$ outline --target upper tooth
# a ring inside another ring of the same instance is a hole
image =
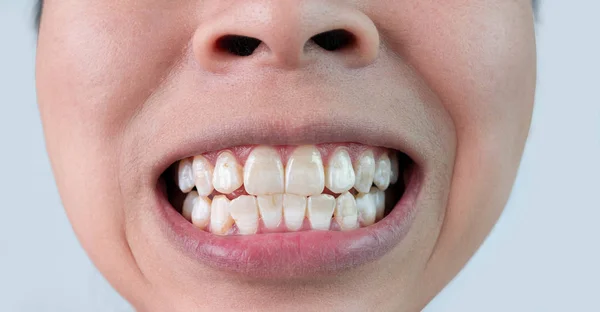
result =
[[[224,235],[228,233],[231,228],[233,224],[233,220],[231,216],[229,211],[230,203],[229,199],[223,195],[218,195],[213,198],[211,207],[210,224],[210,229],[212,233],[220,235]]]
[[[199,228],[204,229],[208,225],[210,220],[211,204],[211,200],[206,197],[199,197],[195,202],[191,216],[191,220],[194,225]]]
[[[312,229],[321,230],[330,230],[331,219],[335,209],[335,199],[333,196],[326,194],[322,194],[320,195],[310,196],[308,199],[308,207],[307,212],[308,216]]]
[[[277,195],[265,195],[257,196],[257,200],[260,213],[261,217],[266,228],[271,229],[276,229],[280,225],[282,217],[283,211],[283,195],[279,194]]]
[[[225,194],[229,194],[238,189],[243,184],[242,169],[234,155],[230,151],[225,151],[218,156],[215,167],[213,178],[213,187],[219,192]]]
[[[358,211],[360,224],[364,226],[368,226],[375,223],[376,215],[376,208],[375,203],[371,194],[367,193],[361,193],[357,195],[356,200],[357,209]]]
[[[178,172],[177,179],[178,185],[181,191],[185,193],[189,192],[193,189],[194,185],[194,178],[191,160],[186,158],[180,161],[178,165]]]
[[[213,166],[205,157],[201,156],[195,156],[193,160],[193,171],[194,173],[196,190],[200,196],[209,196],[213,191],[213,186],[212,182],[213,176]]]
[[[355,178],[356,176],[354,187],[358,192],[364,193],[368,193],[373,183],[374,176],[375,172],[375,161],[372,150],[367,150],[369,151],[364,152],[361,156],[357,161],[354,167],[355,171]]]
[[[358,228],[358,212],[355,197],[347,191],[339,196],[336,200],[336,206],[334,214],[336,222],[340,225],[341,230],[350,230]]]
[[[248,157],[244,167],[244,183],[245,189],[248,194],[257,195],[280,194],[284,192],[284,169],[279,154],[275,149],[266,146],[262,146],[254,149]]]
[[[377,220],[381,220],[383,218],[385,209],[385,192],[380,190],[376,187],[372,187],[370,193],[370,197],[371,195],[374,202],[374,203],[376,211],[376,218]]]
[[[377,161],[375,173],[374,178],[374,184],[381,190],[385,190],[389,187],[390,181],[391,167],[391,163],[387,153],[383,153]]]
[[[391,164],[391,169],[390,182],[391,184],[395,184],[398,181],[399,177],[399,166],[398,157],[397,153],[394,152],[391,156],[390,158]]]
[[[337,194],[350,190],[355,185],[355,174],[349,153],[344,148],[340,148],[330,157],[326,171],[326,175],[325,184],[328,189]]]
[[[239,234],[243,235],[256,234],[258,227],[258,210],[255,196],[242,195],[231,201],[230,206],[230,212],[233,219],[234,219],[239,231]]]
[[[298,195],[292,194],[284,194],[283,201],[283,212],[284,220],[285,224],[290,231],[296,231],[302,228],[304,219],[306,214],[306,208],[307,202],[306,197]]]
[[[192,219],[192,214],[195,204],[195,203],[198,199],[199,195],[196,191],[191,191],[191,192],[187,194],[184,200],[182,207],[182,215],[186,220],[191,221]]]
[[[285,192],[298,195],[307,196],[321,194],[324,189],[324,172],[323,165],[320,153],[315,146],[301,146],[296,149],[289,158],[285,171]]]

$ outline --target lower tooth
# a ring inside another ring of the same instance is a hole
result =
[[[226,235],[229,231],[233,224],[233,220],[229,212],[230,202],[228,198],[223,195],[218,195],[213,198],[211,206],[210,225],[210,229],[213,234],[222,235]]]
[[[289,231],[297,231],[302,228],[303,222],[306,214],[306,210],[307,202],[306,197],[298,195],[290,194],[284,194],[283,201],[283,215],[285,224]]]
[[[192,221],[192,214],[195,204],[199,197],[198,193],[195,191],[191,191],[193,192],[188,193],[185,198],[182,207],[182,215],[186,220],[191,221]]]
[[[355,197],[347,191],[339,196],[336,200],[336,206],[334,215],[336,221],[340,226],[341,230],[350,230],[355,229],[359,227],[358,220],[358,212]]]
[[[376,211],[376,219],[379,220],[383,219],[385,210],[385,192],[380,190],[376,187],[372,187],[370,193],[369,193],[372,198],[373,199]]]
[[[375,223],[376,215],[376,209],[375,202],[372,195],[368,193],[360,193],[356,198],[356,202],[359,218],[360,224],[363,226],[367,226],[371,225]]]
[[[200,229],[204,229],[209,224],[211,212],[211,199],[204,197],[199,197],[195,202],[191,216],[191,220],[194,225]]]
[[[315,195],[308,198],[307,212],[308,216],[312,229],[319,230],[329,230],[330,228],[332,216],[334,212],[336,203],[334,197],[325,193],[320,195]]]
[[[256,234],[258,227],[258,210],[255,196],[242,195],[231,201],[230,206],[230,210],[231,216],[234,220],[239,231],[239,234],[244,235]]]
[[[260,214],[264,224],[266,228],[271,229],[276,229],[280,225],[282,217],[283,211],[283,195],[279,194],[280,195],[269,195],[257,196],[257,200]]]

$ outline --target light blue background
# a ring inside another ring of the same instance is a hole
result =
[[[539,57],[539,87],[531,134],[513,194],[502,218],[484,245],[464,270],[427,308],[427,312],[450,311],[545,311],[600,311],[600,37],[600,2],[595,0],[543,0],[538,29]],[[0,311],[131,311],[129,307],[110,287],[89,261],[76,240],[62,209],[45,152],[41,126],[35,101],[34,78],[35,37],[32,26],[31,1],[0,0],[0,212]]]

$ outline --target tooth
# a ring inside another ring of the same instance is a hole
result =
[[[329,230],[330,228],[332,216],[334,212],[336,203],[335,199],[332,195],[324,194],[319,195],[311,196],[308,199],[307,212],[308,218],[310,222],[312,229],[317,230]]]
[[[211,200],[206,197],[200,197],[194,202],[193,210],[191,216],[192,223],[197,227],[201,229],[205,229],[208,224],[209,224],[211,212]]]
[[[374,200],[370,193],[361,193],[356,196],[356,202],[358,213],[359,222],[363,226],[367,226],[371,225],[375,223],[376,213],[376,208]]]
[[[238,189],[243,184],[242,169],[234,155],[230,151],[225,151],[218,156],[215,167],[213,178],[213,187],[219,192],[225,194],[229,194]]]
[[[187,158],[180,161],[178,165],[178,172],[177,179],[178,185],[181,191],[185,193],[189,192],[193,189],[194,185],[194,179],[192,166],[192,162]]]
[[[339,224],[342,230],[350,230],[355,229],[359,227],[358,218],[358,210],[356,205],[356,201],[353,195],[348,192],[345,192],[339,196],[336,200],[336,206],[334,214],[336,222]]]
[[[285,192],[298,195],[307,196],[321,194],[324,189],[324,169],[320,153],[315,146],[299,146],[290,156],[286,166],[285,175]]]
[[[233,220],[231,216],[229,211],[230,203],[229,199],[223,195],[218,195],[213,198],[211,206],[210,225],[210,229],[212,233],[220,235],[226,235],[229,231],[233,224]]]
[[[213,175],[213,166],[205,157],[201,156],[194,156],[192,165],[194,174],[196,190],[200,196],[208,196],[212,193],[214,188],[212,183]]]
[[[283,195],[279,194],[277,195],[265,195],[257,196],[257,200],[260,213],[262,219],[264,224],[267,229],[276,229],[280,224],[282,219],[283,211]]]
[[[390,182],[391,184],[395,184],[398,181],[399,177],[399,167],[398,156],[396,152],[394,152],[390,158],[391,164],[391,169]]]
[[[374,202],[376,213],[376,220],[380,220],[384,217],[385,207],[385,192],[380,190],[376,187],[372,187],[370,193],[369,193],[372,198]]]
[[[390,183],[391,167],[391,163],[387,153],[383,153],[377,161],[376,164],[376,168],[374,178],[374,183],[379,189],[384,191],[388,188]]]
[[[233,219],[234,219],[240,234],[245,235],[255,234],[258,229],[258,210],[255,196],[243,195],[231,201],[230,206],[230,212]]]
[[[368,193],[373,183],[374,176],[375,170],[375,161],[373,153],[370,149],[362,154],[356,163],[354,167],[355,171],[355,178],[356,176],[354,187],[358,192],[364,193]]]
[[[254,149],[247,158],[244,168],[244,186],[247,193],[253,195],[262,195],[279,194],[284,193],[284,169],[278,152],[271,147],[261,146]]]
[[[192,219],[192,213],[196,202],[199,196],[197,192],[195,191],[191,191],[191,192],[187,194],[182,206],[182,215],[186,220],[191,221]]]
[[[306,213],[306,208],[307,202],[306,197],[292,194],[284,194],[283,201],[283,212],[284,220],[285,224],[290,231],[296,231],[302,228],[304,220]]]
[[[349,190],[355,185],[355,174],[350,156],[345,149],[339,148],[330,158],[325,173],[326,174],[325,181],[326,187],[334,193],[339,194]]]

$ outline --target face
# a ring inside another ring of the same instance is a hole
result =
[[[532,9],[529,0],[507,1],[434,0],[172,1],[107,0],[103,1],[46,0],[41,26],[37,58],[37,87],[48,152],[65,209],[77,235],[88,254],[112,285],[140,311],[241,310],[251,308],[261,311],[418,311],[434,297],[471,257],[498,218],[511,190],[529,127],[535,84],[535,53]]]

